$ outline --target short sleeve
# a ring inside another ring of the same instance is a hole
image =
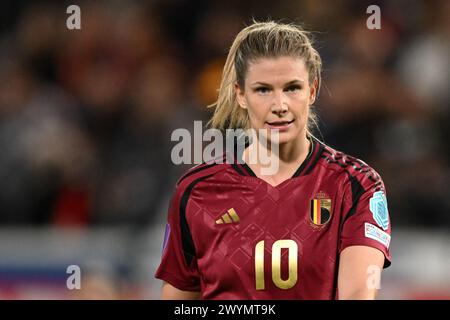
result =
[[[384,268],[388,267],[391,263],[391,257],[389,248],[391,239],[391,226],[386,193],[383,181],[379,175],[374,171],[370,171],[360,175],[359,179],[351,176],[344,198],[344,213],[346,212],[342,226],[339,253],[349,246],[358,245],[373,247],[381,251],[385,257]]]
[[[170,204],[163,247],[161,262],[156,272],[155,277],[165,281],[177,288],[184,291],[200,291],[200,278],[195,253],[190,248],[189,241],[185,241],[190,238],[189,228],[186,219],[186,208],[189,195],[185,190],[178,186]]]

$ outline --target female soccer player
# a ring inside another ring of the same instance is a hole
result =
[[[310,127],[315,121],[311,106],[317,97],[321,81],[321,58],[312,45],[307,33],[298,26],[269,22],[252,24],[241,31],[235,39],[227,58],[214,115],[211,121],[212,127],[220,129],[268,129],[267,138],[271,139],[271,132],[278,131],[278,153],[279,167],[275,174],[265,176],[262,163],[248,161],[250,149],[262,141],[256,140],[243,152],[241,160],[233,163],[206,163],[189,170],[178,182],[169,211],[162,261],[156,273],[156,278],[163,279],[162,299],[375,299],[379,284],[381,269],[390,265],[389,243],[391,230],[384,185],[379,175],[363,161],[335,150],[319,141],[311,134]]]

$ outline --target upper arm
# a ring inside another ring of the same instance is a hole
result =
[[[344,215],[341,229],[339,253],[338,294],[339,299],[375,299],[380,283],[382,268],[390,265],[390,253],[389,248],[391,236],[391,226],[384,183],[378,173],[363,163],[358,163],[362,169],[349,175],[349,181],[344,198]]]
[[[346,248],[341,252],[340,257],[338,280],[338,291],[339,299],[375,299],[377,291],[380,287],[381,273],[385,258],[383,253],[379,250],[371,247],[363,246],[351,246]]]
[[[364,168],[367,172],[359,174],[355,176],[350,176],[350,182],[346,186],[343,201],[343,219],[341,227],[339,253],[343,252],[347,247],[356,246],[365,246],[377,249],[384,254],[384,267],[388,267],[391,262],[390,250],[389,249],[391,238],[391,225],[387,202],[386,191],[381,177],[372,169],[368,168]]]
[[[164,300],[195,300],[200,299],[200,292],[192,291],[183,291],[178,289],[170,284],[166,282],[164,282],[162,288],[161,299]]]
[[[186,210],[191,188],[188,180],[184,180],[189,183],[177,187],[171,201],[168,214],[168,218],[164,240],[161,262],[155,274],[155,277],[172,284],[177,288],[186,291],[200,291],[200,276],[191,232],[187,221]]]

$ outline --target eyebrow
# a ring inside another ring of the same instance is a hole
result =
[[[303,83],[305,81],[300,79],[299,79],[296,79],[292,80],[286,83],[284,86],[286,86],[299,83]],[[259,82],[255,82],[251,84],[252,86],[257,85],[271,86],[270,84],[263,82],[257,81]]]

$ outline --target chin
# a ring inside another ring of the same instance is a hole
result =
[[[278,141],[274,141],[273,143],[281,145],[289,143],[295,140],[295,136],[294,136],[290,133],[281,133],[280,132]],[[268,142],[271,143],[272,143],[272,139],[269,136]]]

